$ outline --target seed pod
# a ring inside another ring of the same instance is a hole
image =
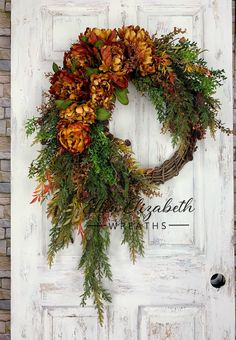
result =
[[[105,134],[106,133],[109,133],[109,129],[106,125],[103,130]]]
[[[38,118],[37,123],[40,125],[44,124],[43,123],[43,119],[42,118]]]
[[[87,191],[83,191],[82,195],[84,199],[85,198],[88,198],[89,196],[89,192]]]
[[[108,132],[107,137],[111,140],[115,139],[114,138],[113,134],[109,133]]]

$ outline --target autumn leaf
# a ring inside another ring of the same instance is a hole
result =
[[[48,173],[46,176],[47,183],[41,182],[37,185],[34,192],[33,193],[33,198],[31,202],[29,203],[31,204],[35,203],[37,201],[39,202],[44,199],[46,195],[50,193],[52,190],[52,179],[50,175]]]
[[[110,66],[112,63],[112,59],[111,46],[105,46],[103,47],[102,47],[101,51],[102,59],[106,66]]]
[[[111,42],[115,39],[117,35],[117,31],[114,29],[110,35],[107,41],[107,42]]]
[[[92,30],[89,35],[88,42],[92,44],[96,43],[97,39],[97,36],[96,35]]]
[[[34,203],[38,200],[39,203],[41,198],[40,195],[41,197],[41,183],[37,185],[33,194],[33,198],[31,202],[30,203],[30,204]]]
[[[174,85],[175,78],[175,74],[172,72],[170,72],[168,76],[169,80],[172,85]]]
[[[144,172],[148,175],[151,175],[155,170],[157,168],[153,167],[155,168],[148,169]]]
[[[82,242],[84,240],[85,234],[82,226],[82,222],[81,224],[80,222],[79,227],[78,229],[80,234],[82,238]]]
[[[119,88],[124,89],[128,87],[128,79],[124,76],[122,76],[122,77],[115,74],[110,74],[110,77],[113,81]]]
[[[37,201],[38,197],[36,196],[35,196],[30,203],[31,204],[35,203]],[[40,197],[39,200],[40,202]]]

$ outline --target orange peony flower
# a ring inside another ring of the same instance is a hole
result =
[[[92,44],[94,44],[98,41],[100,40],[100,41],[108,43],[115,42],[117,39],[117,32],[114,28],[114,30],[110,29],[106,29],[92,28],[94,29],[89,28],[85,30],[85,35],[88,39],[88,42]]]
[[[126,73],[124,69],[124,64],[125,66],[124,59],[125,61],[124,54],[124,48],[119,44],[114,44],[110,45],[104,45],[101,49],[102,64],[99,68],[100,70],[104,72],[111,71],[115,72]]]
[[[125,45],[128,46],[132,45],[132,46],[136,45],[137,42],[145,42],[153,45],[153,42],[151,38],[150,37],[149,33],[142,28],[142,29],[138,26],[135,27],[132,25],[128,26],[123,26],[123,27],[118,29],[118,33],[120,38],[124,41]]]
[[[91,49],[85,44],[81,43],[76,43],[71,46],[71,47],[69,51],[65,52],[64,57],[64,67],[72,68],[73,64],[75,64],[76,68],[85,68],[91,65],[93,57],[93,53]]]
[[[55,95],[56,98],[63,99],[79,100],[83,99],[87,99],[89,93],[88,80],[85,78],[75,73],[71,73],[66,71],[67,70],[60,70],[54,74],[50,79],[51,84],[52,84],[49,90],[51,94]]]
[[[135,27],[133,26],[122,27],[122,28],[118,30],[119,36],[124,42],[128,49],[129,57],[134,60],[133,67],[134,69],[137,68],[139,69],[141,76],[144,76],[155,72],[154,51],[154,45],[152,40],[148,32],[138,26]]]
[[[67,122],[69,121],[62,120],[58,125],[58,139],[63,148],[70,152],[70,153],[75,154],[81,153],[90,145],[91,141],[90,133],[90,129],[88,124],[84,124],[80,122],[70,123]]]
[[[92,107],[90,102],[87,102],[87,103],[79,105],[76,103],[71,104],[71,105],[64,110],[61,110],[60,113],[60,117],[63,119],[67,119],[71,121],[80,121],[84,123],[91,124],[93,124],[95,121],[96,117],[94,109]]]
[[[153,47],[148,44],[149,43],[138,41],[140,42],[137,42],[136,54],[138,62],[138,66],[141,76],[143,76],[154,73],[155,72],[154,57],[153,59],[154,54],[153,51]]]
[[[90,86],[91,96],[91,102],[94,107],[103,107],[107,109],[110,109],[112,104],[113,90],[112,83],[111,85],[111,80],[108,74],[94,74],[90,76],[91,84],[91,88]]]

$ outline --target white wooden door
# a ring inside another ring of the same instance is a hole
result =
[[[50,71],[52,62],[61,63],[63,52],[86,27],[118,27],[122,25],[137,24],[151,32],[166,33],[176,27],[188,28],[187,36],[209,51],[205,56],[212,67],[225,69],[228,79],[218,93],[222,105],[221,118],[229,127],[232,121],[231,44],[231,0],[70,0],[14,0],[12,15],[12,212],[12,339],[42,340],[96,340],[147,340],[234,340],[234,307],[233,238],[232,138],[218,133],[215,141],[209,138],[199,143],[193,162],[187,164],[178,176],[160,187],[163,196],[149,202],[152,206],[162,205],[172,197],[172,205],[188,199],[195,211],[178,213],[152,213],[146,233],[146,255],[133,266],[129,261],[127,248],[121,245],[120,228],[111,231],[112,243],[110,252],[114,281],[108,285],[114,300],[106,309],[105,324],[103,328],[99,327],[96,313],[91,303],[85,308],[80,307],[80,295],[82,291],[82,273],[76,269],[81,251],[79,239],[69,248],[57,255],[55,266],[50,270],[47,265],[46,258],[49,224],[45,215],[45,207],[29,204],[35,183],[27,178],[28,165],[36,154],[37,147],[31,148],[31,140],[27,140],[24,129],[25,120],[35,114],[35,107],[41,105],[43,91],[49,87],[43,73]],[[111,128],[118,136],[130,139],[137,157],[143,166],[154,165],[161,162],[173,152],[169,136],[161,136],[154,110],[146,98],[140,97],[130,84],[130,103],[127,108],[117,104]],[[226,284],[219,289],[213,288],[209,279],[216,273],[224,274]]]

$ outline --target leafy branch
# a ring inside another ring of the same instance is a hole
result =
[[[92,220],[91,220],[86,223],[85,232],[85,237],[83,241],[83,251],[79,265],[79,268],[83,269],[84,273],[84,291],[81,296],[82,298],[81,305],[85,306],[88,298],[92,297],[94,305],[98,312],[99,321],[102,326],[104,319],[104,302],[111,302],[111,295],[103,286],[103,278],[106,278],[111,281],[112,279],[112,275],[108,257],[107,252],[110,242],[110,236],[108,228],[102,228],[100,224],[99,218],[98,217]]]

